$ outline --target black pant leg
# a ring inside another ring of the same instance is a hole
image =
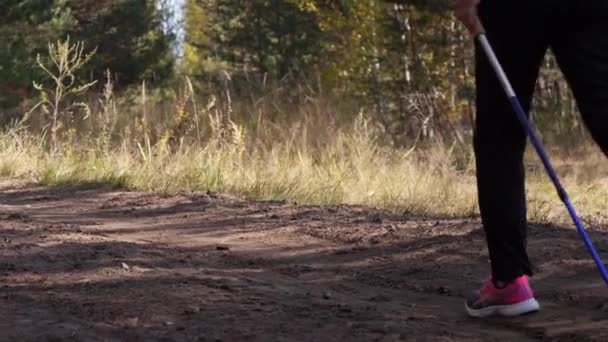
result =
[[[561,18],[562,24],[552,40],[551,45],[558,62],[572,89],[586,125],[603,152],[608,155],[608,1],[592,0],[582,1],[570,0],[568,9]]]
[[[495,280],[509,281],[525,274],[531,275],[532,271],[526,249],[526,238],[527,232],[523,158],[526,142],[526,136],[482,50],[477,47],[476,61],[477,114],[474,141],[476,160],[479,204],[492,267],[492,275]],[[539,69],[548,46],[548,40],[543,22],[548,19],[540,6],[531,5],[527,0],[496,1],[486,0],[481,3],[479,10],[489,41],[493,46],[525,109],[529,111]]]

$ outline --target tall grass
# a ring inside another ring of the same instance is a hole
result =
[[[456,215],[475,213],[475,198],[474,181],[470,170],[458,170],[451,150],[439,144],[423,153],[381,147],[377,142],[377,132],[361,117],[350,127],[337,129],[333,139],[315,147],[302,132],[283,133],[291,138],[270,143],[250,139],[243,127],[234,125],[227,136],[215,133],[213,139],[199,144],[181,144],[172,150],[163,144],[136,143],[132,140],[124,140],[114,148],[103,150],[95,143],[62,141],[54,150],[45,149],[45,138],[26,131],[9,130],[0,135],[0,175],[4,177],[20,177],[46,184],[100,183],[132,189],[170,194],[182,191],[210,191],[231,193],[257,199],[286,199],[303,204],[363,204],[416,212]]]
[[[384,147],[377,143],[377,131],[361,116],[352,126],[336,129],[334,138],[321,144],[312,144],[303,132],[305,128],[283,132],[284,139],[268,137],[254,141],[243,127],[234,125],[229,137],[219,134],[203,143],[181,144],[173,150],[162,144],[139,143],[134,139],[125,139],[113,147],[102,149],[97,142],[60,140],[58,148],[52,150],[46,147],[46,138],[23,130],[7,130],[0,134],[0,176],[25,179],[49,185],[78,184],[102,184],[129,189],[170,194],[186,191],[209,191],[235,194],[254,199],[285,199],[302,204],[360,204],[427,215],[466,216],[477,214],[475,176],[470,153],[463,157],[462,153],[439,142],[428,148],[413,151]],[[562,157],[554,158],[572,198],[586,220],[595,225],[605,225],[608,205],[608,184],[605,177],[606,164],[597,150],[581,154],[586,157]],[[567,222],[566,213],[559,202],[553,188],[531,154],[528,158],[528,184],[529,212],[532,220],[541,222],[554,221]],[[463,158],[471,163],[462,163]]]
[[[392,147],[384,143],[383,133],[372,117],[362,112],[348,115],[326,96],[310,96],[298,104],[282,100],[278,90],[269,90],[268,96],[236,100],[227,87],[220,92],[225,96],[198,98],[190,81],[186,79],[170,101],[154,102],[156,97],[142,86],[141,96],[130,100],[115,96],[110,75],[98,96],[89,94],[85,114],[58,112],[51,116],[33,111],[26,116],[27,120],[0,131],[0,176],[25,179],[49,185],[78,184],[101,184],[123,188],[172,194],[185,191],[206,191],[230,193],[254,199],[284,199],[303,204],[360,204],[419,214],[450,216],[469,216],[477,213],[474,161],[471,149],[461,138],[452,144],[438,138],[405,148]],[[560,174],[586,220],[603,226],[608,208],[608,184],[606,180],[606,163],[597,149],[583,147],[569,153],[552,153]],[[530,219],[537,221],[566,221],[567,217],[534,155],[530,152],[527,158]],[[63,98],[57,103],[70,103],[75,99]]]

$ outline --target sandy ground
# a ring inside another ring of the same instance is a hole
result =
[[[0,186],[0,341],[518,341],[535,340],[558,341],[608,341],[608,288],[602,282],[573,228],[537,225],[531,228],[530,250],[538,272],[534,280],[544,312],[515,319],[471,320],[464,315],[462,296],[487,275],[487,256],[478,218],[451,220],[391,214],[369,208],[348,206],[330,207],[299,206],[284,202],[255,202],[211,194],[190,194],[166,198],[149,194],[119,192],[95,188],[48,188],[4,182]],[[600,251],[608,258],[608,233],[592,231]]]

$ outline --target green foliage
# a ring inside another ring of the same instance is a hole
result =
[[[171,42],[172,37],[162,30],[162,16],[153,0],[4,0],[0,4],[0,39],[3,43],[3,47],[0,51],[0,108],[10,107],[29,97],[32,90],[31,82],[48,76],[44,71],[38,68],[36,58],[38,54],[44,53],[48,43],[63,39],[68,35],[79,41],[86,41],[88,46],[98,47],[98,52],[86,67],[83,73],[89,81],[103,78],[107,69],[112,70],[118,88],[139,83],[143,80],[153,80],[160,83],[166,80],[173,70],[173,54]]]
[[[311,92],[320,92],[333,98],[355,101],[362,111],[375,115],[386,133],[388,142],[403,145],[415,145],[441,134],[445,139],[463,142],[469,137],[474,119],[473,45],[468,34],[452,15],[450,2],[446,0],[342,0],[338,1],[316,0],[260,0],[243,2],[234,0],[189,0],[186,7],[186,44],[182,70],[197,81],[198,89],[212,88],[211,92],[228,88],[240,95],[239,89],[264,89],[270,80],[276,88],[305,89],[290,95],[298,99],[305,98]],[[566,91],[563,77],[557,77],[557,65],[549,60],[546,65],[548,71],[541,74],[538,108],[541,123],[562,134],[581,127],[571,94]],[[546,114],[556,111],[568,119],[556,126]],[[230,77],[216,77],[226,72]]]
[[[184,43],[178,47],[174,21],[168,22],[170,0],[0,0],[0,38],[4,45],[0,52],[0,108],[4,122],[8,121],[6,107],[21,114],[28,105],[22,101],[34,97],[33,79],[45,84],[54,82],[51,75],[39,67],[35,56],[44,54],[48,43],[71,37],[99,50],[76,76],[81,84],[104,78],[110,69],[113,89],[136,103],[144,103],[137,131],[162,135],[167,129],[148,117],[148,102],[166,110],[167,98],[183,96],[172,89],[183,76],[190,77],[192,91],[182,116],[186,122],[195,118],[191,113],[197,99],[214,98],[229,118],[255,111],[258,118],[263,116],[274,121],[291,122],[301,113],[294,109],[323,96],[327,105],[338,103],[342,106],[337,116],[351,120],[361,112],[373,117],[383,131],[384,142],[409,147],[428,144],[436,138],[465,143],[470,139],[474,117],[473,47],[470,37],[452,15],[450,0],[184,0]],[[538,99],[533,116],[541,127],[566,138],[583,129],[574,101],[553,59],[548,59],[539,81]],[[42,56],[42,65],[52,65],[53,61]],[[562,120],[552,120],[552,113],[558,113]],[[257,120],[254,116],[244,118],[250,122]]]
[[[4,46],[0,51],[0,107],[14,105],[22,98],[28,95],[32,79],[39,79],[42,73],[36,66],[35,58],[39,53],[43,52],[49,41],[54,41],[62,35],[76,26],[76,22],[66,0],[55,1],[49,2],[44,1],[5,0],[0,5],[0,40]]]
[[[156,5],[156,0],[81,0],[70,2],[79,26],[71,34],[75,39],[86,41],[89,46],[97,47],[98,52],[88,68],[92,79],[100,79],[104,78],[106,70],[110,70],[114,76],[115,86],[119,89],[132,84],[138,84],[145,80],[159,85],[166,85],[173,69],[174,55],[172,49],[172,36],[162,29],[162,15]]]
[[[424,138],[431,137],[436,126],[452,126],[473,106],[471,93],[456,91],[470,87],[472,74],[467,70],[471,54],[458,55],[472,46],[464,44],[466,37],[464,31],[456,29],[454,19],[448,14],[445,2],[437,1],[432,3],[379,0],[353,1],[293,0],[254,1],[244,3],[232,0],[190,0],[186,7],[186,43],[183,70],[204,83],[220,71],[229,72],[232,89],[238,89],[251,80],[281,80],[281,86],[295,88],[293,83],[285,84],[286,76],[297,75],[295,82],[316,83],[316,88],[336,97],[355,99],[364,110],[375,113],[394,143],[413,144],[411,137],[420,137],[419,132],[425,131]],[[410,98],[419,99],[418,93],[424,93],[431,107],[424,108]]]
[[[319,62],[320,52],[320,32],[313,15],[307,13],[290,1],[276,0],[266,1],[207,0],[189,0],[186,7],[186,39],[184,69],[197,79],[209,79],[210,75],[216,74],[220,71],[227,71],[237,78],[241,75],[262,76],[269,76],[273,79],[279,79],[294,71],[303,71]]]

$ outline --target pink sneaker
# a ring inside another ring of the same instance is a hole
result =
[[[515,280],[502,289],[496,288],[490,278],[482,289],[473,293],[467,297],[465,307],[468,314],[472,317],[480,318],[487,317],[497,314],[503,316],[517,316],[533,312],[540,310],[540,306],[534,297],[533,291],[530,286],[528,276],[524,275]]]

